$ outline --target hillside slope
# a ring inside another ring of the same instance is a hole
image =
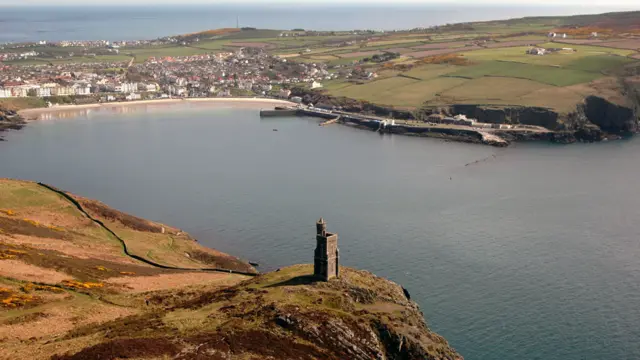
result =
[[[232,256],[202,247],[181,230],[119,212],[99,202],[63,192],[43,184],[0,178],[0,351],[1,359],[116,359],[121,358],[156,359],[462,359],[443,338],[429,330],[417,305],[408,299],[400,286],[369,273],[346,268],[341,268],[341,278],[326,282],[314,282],[311,265],[298,265],[255,277],[250,265]],[[223,267],[227,272],[202,270]]]

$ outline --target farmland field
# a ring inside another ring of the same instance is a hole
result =
[[[466,78],[477,78],[485,76],[504,77],[509,77],[533,80],[539,82],[556,86],[566,86],[590,81],[600,77],[600,74],[579,70],[559,68],[544,66],[502,61],[487,61],[472,66],[468,66],[458,71],[448,74],[447,76],[461,77]]]
[[[371,102],[399,107],[419,107],[422,103],[435,97],[442,91],[461,85],[468,80],[457,78],[434,78],[430,80],[422,81],[415,80],[402,77],[392,77],[386,79],[378,80],[359,85],[351,85],[344,87],[333,86],[330,90],[333,95],[369,101]]]
[[[382,52],[378,51],[362,51],[358,52],[353,52],[340,54],[336,54],[338,57],[343,58],[358,58],[376,55],[377,54],[382,54]]]
[[[584,56],[594,55],[609,54],[623,56],[627,56],[634,53],[634,50],[622,49],[618,49],[609,47],[586,45],[576,45],[567,46],[575,50],[580,54]],[[562,47],[568,47],[555,42],[548,42],[539,45],[545,47],[553,48]]]
[[[368,42],[368,46],[378,46],[397,45],[404,46],[404,44],[411,43],[415,43],[417,39],[397,39],[395,40],[374,41],[372,41]]]
[[[624,49],[639,50],[640,48],[640,39],[633,39],[635,40],[613,41],[603,42],[599,44],[600,46],[616,48]]]
[[[401,107],[418,107],[426,101],[436,98],[440,93],[452,88],[463,86],[468,80],[457,78],[435,78],[430,80],[416,82],[404,86],[399,90],[385,96],[381,103]]]
[[[431,56],[447,54],[452,53],[461,52],[462,49],[448,48],[443,49],[435,49],[419,51],[405,54],[404,55],[416,58],[422,58]],[[468,51],[481,48],[477,47],[465,47],[464,50]]]
[[[353,85],[339,89],[331,93],[337,96],[343,96],[351,98],[365,100],[378,103],[389,103],[385,100],[394,93],[398,89],[411,84],[419,82],[418,81],[401,77],[393,77],[391,78],[379,80],[360,85]]]
[[[597,56],[591,56],[583,57],[566,64],[565,67],[569,68],[595,72],[600,72],[621,67],[626,64],[633,62],[633,60],[626,57],[611,55],[601,55]]]
[[[131,56],[121,55],[101,55],[94,57],[78,57],[58,59],[42,58],[34,58],[23,60],[7,61],[6,64],[25,65],[36,65],[57,64],[82,63],[93,63],[116,62],[127,62],[131,60]]]
[[[548,107],[560,112],[564,112],[575,111],[577,104],[583,100],[584,96],[578,93],[573,91],[569,88],[557,87],[551,87],[534,91],[519,98],[516,103],[521,105],[532,106]]]
[[[449,42],[431,43],[412,47],[416,49],[421,49],[425,50],[430,49],[437,49],[456,48],[463,47],[470,42],[461,41],[457,41],[459,42]]]
[[[422,66],[416,67],[409,71],[403,73],[403,75],[420,79],[425,80],[430,79],[459,70],[460,67],[452,65],[431,64],[427,64]]]
[[[553,88],[552,86],[539,83],[534,81],[522,79],[501,77],[483,77],[467,81],[461,86],[456,87],[442,93],[443,96],[457,103],[465,103],[469,102],[476,103],[517,103],[518,98],[539,90]]]

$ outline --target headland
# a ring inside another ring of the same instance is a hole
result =
[[[334,266],[333,276],[317,278],[318,265],[295,265],[261,275],[245,261],[200,245],[183,230],[123,213],[98,202],[39,183],[0,178],[0,333],[2,358],[61,359],[167,358],[182,359],[205,358],[228,359],[251,357],[282,359],[349,359],[394,358],[419,359],[462,359],[442,337],[429,330],[420,310],[401,286],[367,272],[340,266],[328,253],[326,258],[316,256],[316,263],[324,259]],[[309,243],[309,260],[313,258],[313,243]],[[338,235],[331,234],[334,244]]]

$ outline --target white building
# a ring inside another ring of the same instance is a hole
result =
[[[158,85],[156,84],[147,84],[145,87],[145,91],[150,92],[156,92],[158,89]]]
[[[278,94],[278,97],[286,99],[291,95],[291,90],[285,89],[281,89]]]
[[[130,94],[126,96],[126,100],[131,101],[140,100],[142,98],[140,94],[136,93],[130,93]]]
[[[35,96],[40,97],[49,97],[53,94],[51,92],[52,88],[50,87],[41,87],[43,86],[36,88],[37,95]]]
[[[91,93],[91,85],[87,83],[78,83],[73,85],[75,95],[90,95]]]
[[[51,92],[52,95],[61,96],[66,96],[75,95],[75,90],[73,87],[65,86],[59,86],[52,89]]]
[[[115,92],[126,93],[133,93],[138,91],[138,83],[124,83],[117,85],[115,88]]]
[[[321,88],[324,86],[320,83],[315,81],[313,81],[311,85],[311,89]]]
[[[11,90],[7,88],[4,88],[0,87],[0,98],[6,98],[13,97]]]
[[[187,93],[187,91],[185,87],[171,85],[170,87],[169,85],[168,91],[170,95],[178,96],[182,96],[183,94]]]

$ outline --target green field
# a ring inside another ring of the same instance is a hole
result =
[[[552,88],[552,86],[539,83],[534,81],[522,79],[501,77],[483,77],[470,80],[461,85],[443,92],[442,96],[456,103],[517,103],[517,99],[535,91]]]
[[[101,55],[94,57],[78,57],[59,59],[39,58],[35,58],[31,59],[10,61],[6,62],[7,64],[20,65],[37,65],[58,64],[83,63],[90,63],[113,62],[127,62],[131,60],[131,57],[126,55]]]
[[[455,72],[450,73],[446,76],[460,77],[472,79],[486,76],[501,77],[508,77],[533,80],[542,83],[557,86],[565,86],[592,81],[601,76],[600,74],[581,70],[570,69],[519,63],[504,61],[486,61],[475,65],[465,67]]]
[[[439,92],[461,85],[468,80],[457,78],[434,78],[430,80],[423,81],[415,80],[404,77],[391,77],[389,78],[372,81],[361,85],[335,84],[327,88],[332,94],[376,103],[401,107],[418,107],[424,102],[432,99],[437,96]]]
[[[436,77],[458,71],[460,67],[452,65],[429,64],[416,67],[409,71],[403,73],[403,75],[423,80],[431,79]]]
[[[600,55],[596,56],[591,56],[580,58],[564,65],[568,68],[594,72],[601,72],[615,69],[630,63],[637,61],[626,57],[611,55]]]

